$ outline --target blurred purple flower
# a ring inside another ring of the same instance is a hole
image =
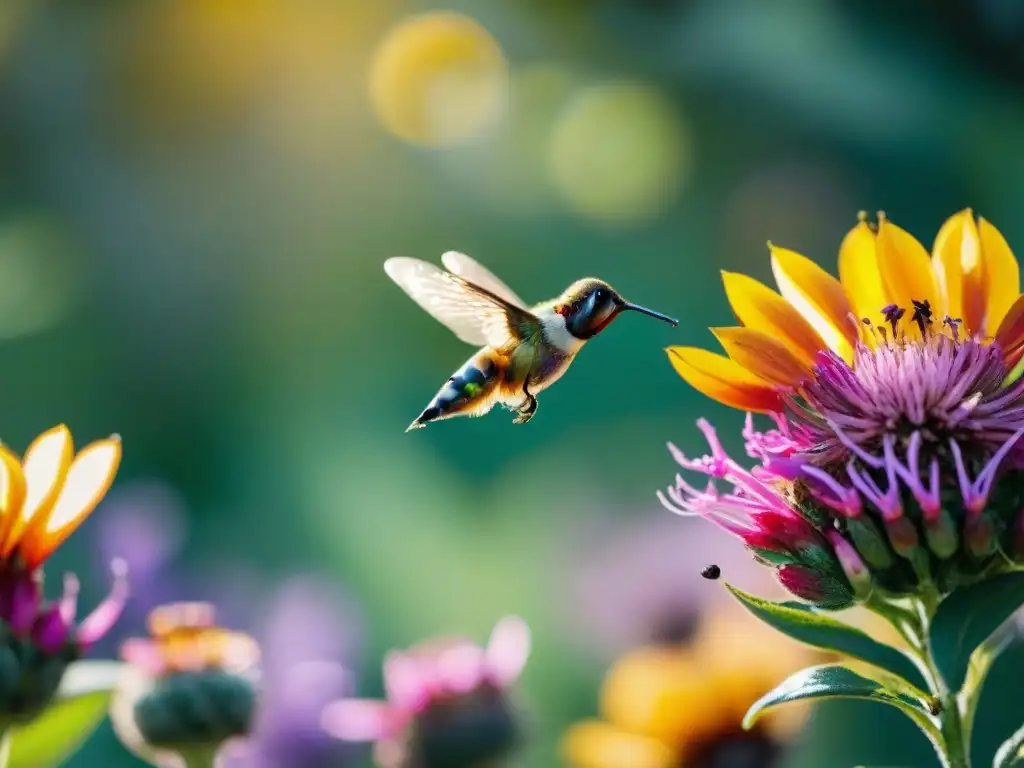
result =
[[[187,571],[176,562],[187,535],[186,509],[179,495],[166,484],[152,481],[124,488],[105,502],[97,549],[105,563],[111,553],[121,553],[133,572],[133,595],[130,605],[130,620],[121,628],[128,634],[142,626],[150,610],[157,605],[184,600],[203,600],[213,603],[227,624],[248,631],[261,645],[263,679],[259,712],[253,733],[244,743],[233,745],[225,759],[227,768],[343,768],[352,764],[366,749],[334,740],[320,728],[321,713],[326,704],[353,692],[347,669],[357,656],[362,621],[357,607],[336,584],[313,576],[293,576],[280,586],[267,584],[266,574],[250,564],[220,560],[212,567]]]
[[[97,552],[101,565],[120,558],[127,564],[132,583],[132,596],[126,608],[121,635],[127,635],[142,628],[150,609],[161,604],[173,602],[181,597],[166,570],[182,549],[187,533],[185,508],[182,499],[169,485],[154,480],[136,482],[113,489],[102,503],[100,514],[96,515]]]
[[[572,641],[607,661],[645,643],[683,641],[712,601],[728,601],[728,594],[721,584],[701,577],[703,567],[713,563],[720,567],[723,580],[759,594],[771,594],[779,588],[749,556],[743,546],[719,530],[659,515],[606,515],[586,520],[568,532],[565,563],[569,573],[559,582],[566,591],[561,597],[560,613],[569,624],[564,628]]]
[[[355,608],[339,598],[338,590],[312,577],[295,577],[279,589],[271,601],[258,635],[263,651],[264,691],[255,731],[243,755],[233,765],[249,768],[324,768],[354,765],[366,748],[334,740],[320,727],[321,715],[328,702],[352,694],[352,681],[344,666],[358,653],[357,625],[351,619],[357,615]]]

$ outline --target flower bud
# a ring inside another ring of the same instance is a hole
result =
[[[912,559],[920,543],[917,531],[912,522],[907,517],[900,517],[893,520],[885,521],[884,525],[892,548],[899,555],[907,559]]]
[[[151,638],[128,640],[121,649],[129,668],[115,694],[111,714],[118,735],[130,750],[150,761],[162,761],[187,755],[211,764],[220,747],[229,740],[247,735],[252,727],[257,698],[256,667],[259,651],[251,637],[215,626],[212,606],[200,603],[184,603],[158,608],[149,615]]]
[[[872,577],[866,565],[852,545],[836,531],[830,531],[828,537],[832,544],[837,558],[858,599],[866,599],[872,590]]]
[[[784,565],[776,571],[777,578],[786,589],[796,596],[824,609],[839,610],[851,606],[854,602],[854,594],[850,587],[837,579],[818,573],[804,566],[796,565]]]
[[[938,557],[944,560],[952,557],[958,551],[959,541],[956,526],[949,512],[942,508],[934,519],[925,519],[924,523],[926,540],[932,552]]]
[[[969,554],[978,559],[986,558],[995,552],[997,544],[994,525],[989,515],[983,512],[981,514],[968,516],[964,525],[964,541]]]
[[[859,516],[846,521],[846,528],[854,546],[865,562],[873,569],[883,570],[893,566],[893,555],[885,538],[874,521],[865,516]]]

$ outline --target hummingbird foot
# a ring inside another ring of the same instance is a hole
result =
[[[523,392],[526,399],[523,405],[517,409],[519,415],[512,421],[516,424],[526,424],[531,420],[536,412],[538,405],[537,398],[528,392],[524,385]]]

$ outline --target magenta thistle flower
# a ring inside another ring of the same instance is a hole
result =
[[[327,731],[342,741],[376,741],[375,759],[385,768],[474,768],[507,755],[517,746],[520,734],[518,718],[508,695],[508,687],[518,679],[530,652],[530,631],[520,618],[508,617],[497,624],[485,648],[467,639],[438,640],[386,656],[384,666],[385,701],[346,699],[334,702],[324,710],[323,723]]]
[[[669,447],[681,467],[710,477],[706,488],[694,487],[683,475],[660,497],[665,506],[680,514],[704,516],[740,538],[793,594],[827,608],[845,607],[877,586],[896,596],[915,593],[926,582],[943,594],[1001,569],[1006,561],[1023,560],[1020,493],[1024,485],[1024,380],[1010,373],[1024,349],[1024,297],[1017,298],[1016,277],[1004,285],[978,283],[978,259],[960,264],[954,261],[986,245],[1001,269],[1017,265],[998,233],[984,222],[982,241],[967,214],[958,214],[943,228],[931,263],[911,236],[882,219],[877,231],[863,221],[845,240],[841,256],[842,285],[795,253],[773,248],[773,264],[784,298],[742,276],[728,276],[725,284],[735,311],[749,327],[715,330],[732,359],[727,361],[686,349],[673,350],[677,369],[693,384],[722,402],[771,413],[776,428],[758,432],[749,416],[743,437],[755,467],[748,470],[728,456],[710,425],[700,421],[712,453],[696,461]],[[853,278],[870,274],[887,273],[893,281],[870,289]],[[863,322],[854,323],[852,306],[866,307]],[[887,304],[868,305],[882,294],[892,298]],[[772,324],[771,335],[757,325]]]

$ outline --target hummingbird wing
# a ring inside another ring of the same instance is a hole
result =
[[[425,261],[403,257],[396,257],[385,261],[384,268],[389,277],[426,311],[451,330],[462,340],[475,346],[486,346],[501,350],[511,343],[533,336],[540,329],[540,320],[527,310],[516,306],[490,291]]]
[[[467,255],[458,252],[450,251],[442,255],[442,263],[447,270],[469,282],[485,289],[509,303],[522,309],[526,309],[527,305],[513,290],[486,268]]]

